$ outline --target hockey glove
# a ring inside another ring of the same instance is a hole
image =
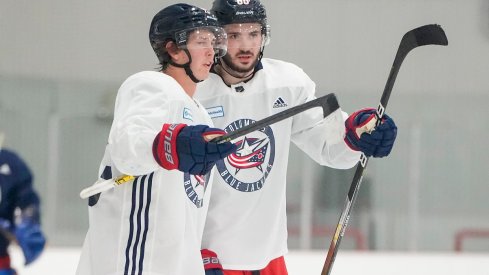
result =
[[[25,264],[27,265],[31,263],[39,257],[43,250],[45,246],[46,240],[41,230],[40,224],[28,218],[24,218],[15,228],[14,231],[17,241],[23,252],[25,260]]]
[[[215,137],[220,136],[226,133],[222,130],[202,125],[188,126],[185,124],[164,124],[162,130],[156,137],[153,146],[153,154],[157,162],[164,168],[170,170],[177,169],[183,172],[187,172],[194,175],[203,175],[208,173],[213,167],[217,161],[226,157],[230,154],[236,151],[236,145],[230,142],[219,143],[207,142]]]
[[[14,226],[9,221],[4,219],[0,219],[0,228],[8,234],[13,234],[24,255],[25,261],[25,266],[31,263],[39,257],[43,250],[45,246],[46,240],[41,230],[40,224],[34,220],[28,218],[24,218],[20,223]]]
[[[216,253],[210,250],[206,249],[201,249],[201,254],[205,271],[205,275],[224,275],[223,270]]]
[[[346,134],[344,139],[346,143],[352,150],[361,151],[368,157],[384,157],[390,154],[397,135],[397,127],[392,119],[388,115],[384,114],[381,124],[375,128],[376,120],[376,109],[370,108],[363,109],[351,114],[345,122]]]

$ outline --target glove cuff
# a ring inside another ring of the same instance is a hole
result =
[[[344,140],[349,148],[355,151],[361,151],[358,145],[361,135],[365,132],[369,132],[375,124],[375,115],[376,109],[372,108],[365,108],[355,112],[351,114],[345,122],[345,136]]]
[[[7,269],[11,268],[11,261],[9,256],[2,256],[4,257],[0,257],[0,270]]]
[[[347,133],[344,139],[344,140],[346,144],[351,150],[356,151],[360,151],[360,149],[352,143],[348,134]]]
[[[213,269],[218,269],[222,270],[222,266],[219,261],[216,253],[210,250],[206,249],[202,249],[201,252],[203,262],[205,271],[206,270]]]
[[[176,145],[176,140],[179,133],[183,128],[187,126],[186,124],[163,124],[162,130],[155,138],[153,145],[153,155],[158,164],[164,168],[168,170],[178,169],[179,165],[179,162]]]

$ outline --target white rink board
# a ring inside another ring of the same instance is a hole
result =
[[[340,250],[335,261],[331,275],[443,275],[489,275],[489,253],[420,253],[398,252],[353,252]],[[47,249],[40,259],[27,268],[18,267],[19,275],[67,275],[74,274],[80,252],[78,248],[54,248]],[[288,267],[290,275],[319,275],[321,271],[327,250],[324,251],[291,251],[286,257]],[[17,249],[13,249],[13,263],[16,267],[23,261]]]

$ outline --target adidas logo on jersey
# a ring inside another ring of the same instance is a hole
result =
[[[273,108],[279,108],[288,106],[285,102],[281,97],[278,97],[274,103],[273,106]]]

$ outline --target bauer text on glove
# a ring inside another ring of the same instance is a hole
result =
[[[205,275],[223,275],[223,270],[221,265],[215,252],[207,249],[201,249],[201,254],[205,271]]]
[[[236,146],[230,142],[218,143],[208,141],[215,137],[220,136],[226,133],[222,130],[202,125],[188,126],[185,124],[164,124],[162,130],[156,137],[153,146],[153,154],[157,162],[164,168],[170,170],[177,169],[183,172],[187,172],[194,175],[203,175],[209,172],[213,167],[217,161],[226,157],[230,154],[236,151]]]

